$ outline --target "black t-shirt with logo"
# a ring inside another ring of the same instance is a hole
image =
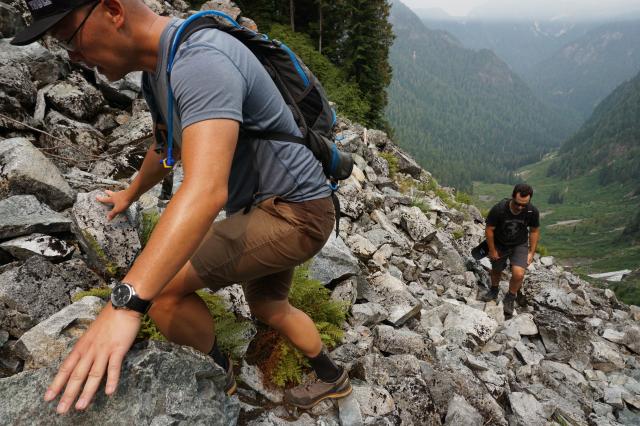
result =
[[[528,243],[528,228],[538,228],[540,225],[538,208],[530,204],[517,215],[513,214],[509,206],[510,199],[504,199],[493,207],[489,213],[486,222],[487,226],[491,226],[495,227],[494,237],[496,242],[505,246],[516,246]]]

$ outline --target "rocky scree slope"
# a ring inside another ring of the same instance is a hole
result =
[[[451,189],[437,187],[428,173],[394,145],[384,133],[341,120],[336,131],[340,146],[356,158],[354,173],[339,189],[342,216],[339,236],[333,235],[309,266],[311,276],[332,290],[332,297],[349,303],[344,342],[331,352],[335,359],[350,370],[354,390],[350,397],[334,402],[325,401],[306,413],[281,405],[282,391],[265,387],[259,369],[245,362],[237,369],[241,382],[237,396],[227,397],[222,390],[224,374],[209,358],[193,350],[168,343],[144,342],[135,346],[127,356],[118,394],[108,399],[100,392],[87,412],[56,417],[53,403],[43,403],[42,394],[60,361],[104,305],[100,298],[86,297],[72,304],[72,296],[79,291],[104,286],[110,276],[121,276],[139,253],[145,214],[162,212],[169,194],[181,184],[179,166],[171,182],[156,187],[132,206],[127,215],[108,223],[104,220],[107,208],[94,201],[98,191],[125,188],[150,138],[151,119],[140,98],[139,73],[114,84],[68,62],[64,52],[37,44],[22,48],[8,47],[8,38],[0,41],[0,121],[0,416],[8,424],[124,424],[134,417],[139,424],[365,425],[611,425],[640,423],[640,308],[619,303],[612,292],[595,288],[554,264],[552,258],[535,259],[523,287],[528,306],[519,306],[513,319],[505,320],[501,305],[477,301],[487,281],[486,265],[470,261],[467,256],[483,235],[482,217],[475,207],[452,203]],[[234,313],[249,315],[238,285],[219,292]],[[163,3],[169,13],[184,13],[187,8]],[[218,2],[212,6],[237,11],[230,3]]]

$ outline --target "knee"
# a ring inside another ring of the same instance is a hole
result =
[[[286,320],[290,314],[292,308],[288,301],[283,302],[263,303],[250,304],[251,312],[255,315],[257,319],[275,329],[278,329]]]
[[[522,281],[524,278],[525,273],[523,269],[521,268],[513,268],[512,271],[512,276],[514,280],[518,281]]]
[[[185,296],[175,293],[165,291],[160,294],[154,298],[153,302],[149,311],[149,315],[154,319],[154,316],[165,315],[169,312],[173,312],[177,307]]]

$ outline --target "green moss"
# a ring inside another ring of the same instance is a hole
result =
[[[104,266],[104,270],[109,277],[115,277],[119,274],[119,269],[117,265],[110,261],[107,257],[103,249],[93,236],[87,231],[83,229],[82,234],[89,247],[98,257]]]
[[[455,239],[459,239],[463,237],[464,235],[464,231],[460,229],[459,230],[455,230],[452,234],[454,238]]]
[[[82,291],[77,293],[72,297],[72,302],[76,302],[83,298],[87,296],[93,296],[98,297],[106,301],[108,301],[110,297],[111,291],[110,287],[97,287],[99,288],[94,288],[86,291]]]
[[[389,166],[389,174],[390,178],[394,178],[396,174],[398,171],[398,160],[392,153],[384,152],[380,152],[380,157],[384,158],[387,162]]]
[[[160,218],[160,214],[156,211],[150,211],[142,214],[142,224],[141,239],[141,243],[143,247],[147,244],[156,225]]]
[[[336,346],[343,339],[344,332],[341,327],[345,320],[348,307],[347,303],[330,299],[330,292],[319,281],[308,279],[308,267],[304,265],[296,269],[289,297],[289,301],[292,305],[308,314],[314,322],[319,332],[323,344],[330,349]],[[303,372],[309,365],[306,357],[289,343],[284,337],[277,335],[271,354],[262,366],[268,380],[279,387],[298,384],[302,381]]]

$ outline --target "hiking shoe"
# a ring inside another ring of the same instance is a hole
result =
[[[345,397],[351,393],[352,389],[348,375],[347,370],[344,368],[342,373],[336,381],[332,382],[325,382],[319,379],[313,381],[293,388],[286,391],[284,398],[286,403],[305,409],[309,409],[325,399],[330,398],[335,399]]]
[[[498,297],[499,293],[499,287],[491,287],[481,298],[481,300],[485,302],[496,301]]]
[[[231,358],[227,355],[228,368],[226,372],[225,385],[225,389],[224,387],[225,393],[229,396],[234,395],[237,389],[237,385],[233,369],[233,363]]]
[[[509,317],[513,315],[514,307],[514,303],[516,298],[517,297],[510,292],[507,292],[503,300],[503,310],[506,317]]]
[[[520,307],[524,307],[528,306],[528,302],[525,296],[521,290],[519,290],[516,296],[516,302]]]

